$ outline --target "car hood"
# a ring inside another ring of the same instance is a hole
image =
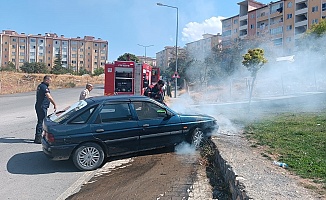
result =
[[[185,114],[181,114],[179,115],[181,122],[192,122],[207,121],[216,121],[214,117],[207,115],[193,115]]]

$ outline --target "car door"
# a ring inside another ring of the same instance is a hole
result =
[[[180,141],[177,137],[178,134],[182,136],[182,127],[180,123],[179,117],[175,115],[167,117],[165,108],[158,105],[152,102],[142,101],[135,102],[132,102],[136,113],[137,113],[138,121],[139,126],[142,127],[142,132],[140,136],[140,143],[139,147],[141,150],[152,149],[165,146],[172,145]]]
[[[112,103],[104,104],[100,110],[98,114],[94,124],[92,124],[91,128],[93,132],[95,138],[104,142],[107,146],[109,151],[109,155],[116,155],[129,153],[138,151],[139,143],[139,134],[142,130],[139,126],[137,120],[132,116],[128,102],[119,102],[117,103]]]

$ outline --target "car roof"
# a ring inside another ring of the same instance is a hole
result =
[[[150,98],[145,96],[135,95],[116,95],[112,96],[97,96],[91,97],[85,100],[87,101],[91,101],[95,103],[99,102],[108,101],[135,101],[140,100],[144,101],[145,100],[149,100]]]

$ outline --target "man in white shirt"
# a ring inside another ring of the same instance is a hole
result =
[[[88,83],[87,85],[86,83],[86,89],[83,90],[80,94],[79,100],[83,100],[90,97],[90,92],[93,88],[93,85]]]

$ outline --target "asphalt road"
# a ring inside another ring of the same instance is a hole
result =
[[[40,144],[34,144],[33,141],[35,132],[36,118],[36,114],[34,109],[35,99],[35,92],[7,95],[0,95],[0,150],[1,154],[0,159],[0,195],[1,199],[45,199],[49,200],[56,199],[64,199],[83,182],[88,180],[92,176],[94,172],[79,172],[70,161],[51,161],[44,155]],[[57,104],[58,110],[63,109],[78,100],[79,94],[83,88],[70,88],[66,89],[51,90],[51,93]],[[91,93],[92,96],[103,95],[103,87],[95,87]],[[53,112],[53,107],[50,106],[49,113]]]

